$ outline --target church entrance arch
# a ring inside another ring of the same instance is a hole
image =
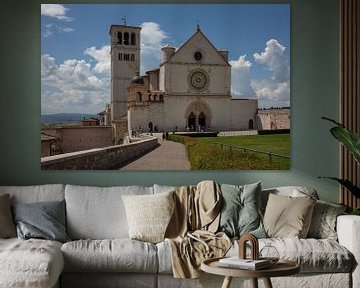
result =
[[[191,102],[188,106],[185,111],[185,116],[184,114],[186,121],[188,130],[193,130],[191,131],[199,130],[197,131],[208,129],[211,127],[212,116],[212,112],[210,107],[205,101],[201,100],[196,100]]]

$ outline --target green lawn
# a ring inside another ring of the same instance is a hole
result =
[[[271,162],[268,157],[270,156],[251,152],[243,152],[243,150],[226,148],[225,145],[222,150],[219,146],[214,146],[215,142],[233,146],[249,148],[264,152],[270,152],[285,156],[290,157],[290,134],[275,134],[271,135],[242,136],[224,137],[215,137],[193,138],[176,135],[171,135],[171,140],[180,142],[185,144],[189,159],[191,163],[191,168],[195,170],[281,170],[290,169],[290,160],[276,157],[272,157]]]

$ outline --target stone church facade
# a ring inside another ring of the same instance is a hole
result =
[[[195,32],[180,48],[176,49],[168,45],[162,48],[162,60],[157,69],[146,72],[146,75],[139,76],[140,66],[140,34],[141,28],[122,25],[112,25],[110,30],[111,40],[111,110],[112,122],[121,126],[126,120],[129,131],[134,130],[149,132],[150,131],[184,131],[201,130],[224,131],[256,129],[256,115],[258,107],[258,99],[236,99],[231,97],[231,66],[228,59],[228,52],[216,49],[204,34],[198,26]]]

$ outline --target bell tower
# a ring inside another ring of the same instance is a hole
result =
[[[127,101],[128,87],[130,84],[132,78],[140,75],[140,35],[141,29],[140,27],[136,27],[124,25],[111,25],[110,31],[111,43],[111,120],[113,121],[123,117],[121,116],[126,116],[127,108]]]

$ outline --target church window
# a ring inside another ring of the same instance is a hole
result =
[[[118,44],[122,44],[122,33],[121,32],[117,32]]]
[[[123,58],[123,53],[119,53],[118,56],[118,60],[122,60]]]
[[[136,37],[135,33],[131,33],[131,45],[136,45]]]
[[[131,54],[131,61],[135,61],[135,54]]]
[[[124,56],[124,61],[129,61],[129,59],[130,55],[125,53]]]
[[[142,102],[142,94],[139,92],[137,92],[136,95],[136,102]]]
[[[130,33],[126,32],[124,34],[124,45],[129,45],[129,34]]]
[[[202,58],[203,57],[201,52],[198,51],[194,53],[194,57],[196,61],[200,61]]]

